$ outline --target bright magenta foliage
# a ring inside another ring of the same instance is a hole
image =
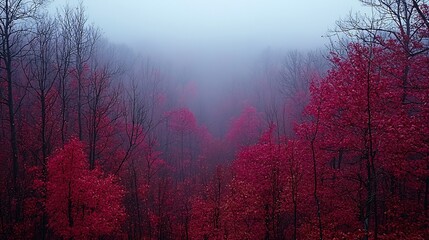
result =
[[[270,141],[264,141],[247,148],[240,152],[234,164],[233,169],[234,177],[231,184],[232,187],[230,200],[231,208],[230,217],[235,224],[232,226],[231,233],[233,239],[241,239],[254,237],[260,239],[265,237],[272,238],[281,238],[283,236],[283,230],[281,226],[284,220],[287,194],[290,194],[286,189],[286,159],[284,153],[286,150],[286,146],[276,144]]]
[[[228,236],[231,222],[227,201],[228,199],[229,190],[227,185],[230,180],[228,169],[218,166],[213,176],[205,188],[200,190],[200,196],[195,196],[192,200],[192,212],[190,225],[191,231],[191,237],[194,239],[202,239],[206,238],[213,239],[222,239]]]
[[[286,141],[282,143],[275,143],[272,139],[273,127],[262,135],[258,143],[244,148],[239,152],[230,170],[218,167],[215,173],[200,195],[193,199],[193,210],[191,226],[194,238],[233,239],[246,239],[257,238],[280,239],[285,237],[288,233],[293,232],[293,224],[285,216],[293,216],[297,210],[293,211],[298,201],[297,190],[300,184],[302,176],[302,170],[297,158],[300,154],[294,141]]]
[[[124,220],[126,216],[121,202],[124,192],[121,186],[117,184],[115,178],[111,175],[106,175],[98,168],[89,171],[89,166],[83,144],[76,139],[72,139],[64,148],[57,151],[48,161],[48,175],[46,207],[49,217],[49,226],[55,234],[61,237],[66,238],[86,239],[103,236],[117,234],[121,228],[121,224]]]
[[[326,78],[312,85],[311,90],[312,99],[307,108],[311,120],[297,128],[302,140],[312,141],[315,145],[322,213],[324,232],[327,237],[345,236],[351,238],[380,235],[387,237],[401,238],[412,232],[416,238],[425,236],[428,232],[423,227],[427,220],[413,221],[424,218],[424,204],[408,204],[409,199],[417,199],[424,186],[428,173],[418,170],[427,167],[427,145],[421,134],[427,130],[427,109],[423,103],[427,101],[427,81],[420,78],[427,75],[426,71],[419,68],[425,61],[417,57],[411,60],[403,58],[399,51],[386,50],[380,47],[351,44],[347,50],[347,55],[343,58],[334,55],[332,59],[334,66],[329,72]],[[406,229],[400,229],[396,227],[397,216],[407,214],[407,217],[401,218],[401,224],[407,225]],[[402,49],[393,42],[390,42],[391,49]],[[407,211],[402,207],[405,203],[408,207]],[[403,198],[402,201],[393,200]]]

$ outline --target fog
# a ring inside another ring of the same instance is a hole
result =
[[[214,47],[241,46],[245,45],[283,47],[287,45],[292,48],[296,48],[320,46],[320,38],[333,23],[353,9],[359,9],[360,5],[359,1],[329,0],[324,1],[312,0],[303,1],[257,0],[233,0],[202,1],[194,0],[165,0],[161,1],[133,0],[116,1],[112,0],[88,0],[84,2],[88,15],[93,22],[102,28],[108,38],[114,41],[130,44],[147,44],[165,49],[165,51],[190,49],[199,50]],[[56,1],[54,5],[61,6],[64,2],[68,2],[72,5],[78,1]]]
[[[351,10],[355,11],[361,9],[360,1],[344,0],[309,0],[305,1],[279,0],[218,0],[214,1],[188,0],[164,0],[160,1],[140,0],[88,0],[83,2],[90,22],[100,27],[105,36],[111,41],[120,44],[125,44],[146,54],[179,62],[186,62],[190,61],[205,62],[228,58],[232,62],[238,63],[268,47],[276,49],[312,49],[322,47],[327,43],[327,39],[322,37],[326,34],[328,29],[333,27],[336,20],[348,14]],[[63,0],[51,3],[51,10],[68,3],[75,6],[79,1]]]
[[[160,240],[227,239],[428,239],[429,199],[429,0],[77,0],[0,0],[0,239],[156,239]]]
[[[253,84],[247,84],[257,78],[261,78],[260,73],[267,61],[282,61],[286,53],[293,50],[304,51],[324,51],[328,42],[326,35],[329,29],[334,27],[337,20],[348,15],[350,11],[357,11],[361,9],[360,1],[330,0],[285,1],[275,0],[218,0],[214,1],[190,0],[164,0],[160,1],[138,0],[88,0],[83,2],[89,22],[100,28],[104,38],[123,49],[124,59],[140,56],[161,66],[163,74],[169,78],[173,85],[183,89],[191,82],[196,94],[186,103],[181,103],[192,109],[200,120],[207,125],[225,125],[232,116],[222,116],[224,120],[218,118],[214,120],[212,108],[216,108],[225,98],[224,94],[238,88],[244,88],[245,94],[254,94],[255,90]],[[67,3],[71,6],[76,6],[80,1],[55,1],[49,6],[52,12],[59,10]],[[243,97],[234,96],[241,105],[249,101]]]

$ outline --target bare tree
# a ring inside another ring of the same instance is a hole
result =
[[[349,39],[365,42],[371,42],[388,47],[385,41],[386,38],[395,39],[400,43],[406,53],[411,56],[416,55],[429,50],[428,46],[422,49],[412,44],[413,42],[423,42],[427,37],[419,33],[427,24],[427,20],[422,11],[421,6],[428,3],[426,0],[359,0],[365,6],[371,10],[370,14],[351,13],[348,17],[337,22],[337,28],[331,32],[344,34]],[[383,38],[379,38],[381,35]]]
[[[11,158],[12,185],[9,192],[9,201],[1,206],[7,206],[1,215],[2,220],[6,217],[8,222],[20,221],[22,213],[22,204],[23,198],[19,182],[20,163],[19,158],[20,154],[18,144],[16,115],[19,109],[22,99],[15,95],[19,81],[17,73],[17,67],[20,59],[27,54],[26,47],[31,41],[31,37],[30,32],[33,26],[32,22],[37,17],[38,11],[46,1],[40,0],[2,0],[0,3],[0,78],[1,84],[6,86],[5,94],[0,94],[2,104],[6,104],[8,117]],[[13,234],[13,229],[4,230],[7,234]],[[13,198],[16,202],[14,209],[11,204],[11,202]]]
[[[60,123],[61,141],[64,147],[68,130],[67,129],[67,123],[70,105],[71,90],[70,89],[70,70],[72,62],[72,46],[71,31],[70,29],[72,25],[71,9],[68,7],[64,8],[62,13],[59,13],[57,19],[59,26],[57,33],[55,44],[56,52],[56,65],[58,69],[59,75],[58,87],[59,95],[61,103],[61,119]]]
[[[53,148],[52,139],[55,121],[52,117],[56,111],[53,110],[56,100],[56,95],[54,89],[54,84],[59,73],[55,67],[55,38],[56,26],[53,19],[45,15],[41,20],[36,22],[34,39],[29,45],[27,57],[23,61],[23,71],[28,81],[30,92],[34,95],[37,100],[40,109],[33,117],[40,123],[39,135],[40,147],[35,149],[27,149],[33,152],[37,166],[42,166],[42,182],[47,183],[47,159]],[[39,229],[41,238],[45,239],[47,235],[47,213],[43,211]],[[45,189],[40,192],[46,193],[46,185],[44,185]],[[45,194],[40,197],[46,198]]]
[[[38,9],[39,9],[45,1],[36,1],[29,0],[25,1],[21,0],[5,0],[0,3],[0,45],[1,49],[0,53],[1,71],[5,73],[1,75],[1,80],[6,82],[7,86],[7,96],[6,103],[8,107],[10,131],[10,138],[12,154],[12,166],[13,180],[15,187],[18,176],[18,159],[19,155],[18,150],[18,143],[15,119],[16,111],[14,92],[15,84],[17,80],[15,76],[16,68],[16,64],[19,58],[26,54],[25,47],[28,43],[28,38],[31,28],[30,21],[36,17]]]
[[[48,113],[53,112],[53,106],[57,97],[52,95],[55,83],[59,74],[58,68],[55,67],[55,56],[56,26],[53,19],[46,16],[35,24],[35,35],[33,41],[29,44],[27,57],[23,61],[23,70],[28,82],[29,88],[37,99],[40,105],[40,118],[40,126],[41,158],[36,154],[38,162],[40,162],[44,170],[46,170],[46,160],[52,149],[50,138],[52,137],[52,126],[48,126],[48,121],[53,119],[48,119]]]
[[[118,109],[114,106],[117,104],[119,97],[119,88],[113,84],[112,78],[118,73],[118,69],[109,62],[104,64],[99,62],[95,55],[91,63],[91,67],[88,85],[86,89],[85,98],[84,98],[88,108],[82,111],[82,116],[85,120],[88,131],[89,155],[89,159],[90,169],[94,169],[95,165],[95,161],[102,153],[103,149],[97,148],[100,137],[100,133],[102,132],[110,136],[103,136],[106,138],[112,137],[105,129],[115,124],[113,123],[119,118],[119,114],[114,110]]]
[[[154,141],[155,128],[164,120],[159,114],[157,107],[159,106],[161,81],[160,68],[156,66],[148,60],[144,60],[141,66],[134,75],[129,75],[129,86],[125,88],[125,97],[123,100],[123,110],[124,123],[127,125],[125,138],[123,142],[126,144],[125,149],[126,149],[125,154],[120,163],[116,172],[118,174],[122,166],[131,156],[134,151],[146,140],[149,144]]]
[[[159,106],[159,102],[161,79],[159,67],[148,60],[143,60],[142,64],[134,68],[135,72],[130,69],[124,82],[125,86],[122,102],[122,122],[125,130],[121,136],[122,146],[125,152],[116,169],[115,173],[120,174],[126,165],[128,171],[127,180],[130,187],[128,196],[131,203],[129,207],[132,214],[129,219],[129,235],[133,238],[141,238],[146,231],[146,236],[152,236],[153,232],[149,216],[150,212],[150,206],[153,205],[153,178],[160,169],[157,165],[159,158],[156,147],[158,142],[156,129],[163,120]],[[139,191],[142,183],[148,187],[148,195],[152,196],[142,199]]]
[[[66,6],[63,10],[60,20],[62,26],[63,42],[62,60],[62,66],[65,70],[65,66],[73,67],[72,75],[77,81],[77,114],[78,134],[79,140],[83,140],[83,118],[84,92],[84,83],[86,71],[89,67],[90,60],[94,53],[96,46],[96,44],[100,37],[99,29],[93,26],[88,24],[88,18],[85,12],[85,9],[82,2],[76,8],[72,9],[70,6]],[[63,83],[67,72],[63,71],[64,76]]]
[[[274,74],[271,77],[270,89],[272,98],[271,105],[266,107],[271,113],[272,118],[279,129],[278,130],[284,135],[289,135],[293,134],[291,123],[301,120],[301,113],[308,102],[309,98],[309,89],[311,81],[315,81],[324,75],[327,70],[327,62],[322,52],[318,51],[301,52],[294,50],[286,53],[279,62]]]

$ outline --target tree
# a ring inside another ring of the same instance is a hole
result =
[[[173,165],[177,171],[180,180],[184,180],[192,175],[192,173],[195,169],[195,162],[199,149],[198,134],[199,128],[197,124],[197,121],[193,113],[187,108],[181,108],[166,113],[168,121],[168,129],[174,136],[168,141],[171,141],[171,152],[166,151],[166,152],[171,154],[172,167]]]
[[[162,96],[160,87],[162,80],[159,67],[154,66],[150,61],[143,61],[141,69],[139,69],[137,73],[130,73],[128,79],[131,83],[127,86],[124,87],[124,91],[122,99],[123,105],[123,130],[124,134],[121,138],[124,143],[125,154],[124,154],[115,173],[119,173],[124,163],[131,158],[133,154],[140,146],[146,142],[149,145],[153,145],[157,140],[157,136],[155,135],[155,131],[164,120],[161,113],[160,109],[162,106]]]
[[[90,60],[94,53],[97,41],[100,37],[99,30],[93,26],[88,24],[88,18],[85,13],[85,10],[82,1],[75,10],[71,10],[70,6],[66,6],[63,11],[65,13],[61,17],[62,30],[63,38],[61,55],[59,60],[62,64],[63,72],[63,81],[62,88],[66,87],[65,82],[66,72],[64,71],[68,66],[73,67],[72,76],[76,81],[77,89],[76,95],[77,127],[79,139],[83,141],[83,136],[84,118],[83,114],[84,100],[84,82],[88,76],[85,76],[86,71],[89,67]],[[64,101],[66,101],[66,96],[64,95]]]
[[[58,28],[55,45],[56,53],[56,63],[58,70],[59,75],[58,86],[59,96],[61,104],[61,122],[60,126],[61,134],[61,141],[63,147],[68,136],[68,128],[70,128],[68,121],[70,118],[71,111],[69,109],[71,108],[70,103],[72,93],[71,90],[70,72],[72,63],[72,40],[70,27],[72,18],[72,11],[69,7],[65,7],[63,11],[61,16],[60,13],[57,18],[58,24]]]
[[[272,135],[274,130],[272,126],[260,139],[258,143],[244,148],[239,152],[232,166],[232,173],[233,177],[230,185],[231,187],[227,202],[228,211],[225,217],[229,220],[228,231],[232,239],[245,239],[249,238],[266,239],[280,239],[284,238],[286,222],[286,201],[291,190],[287,188],[287,179],[289,176],[287,167],[286,153],[287,149],[285,144],[277,144],[273,142]]]
[[[24,48],[28,43],[30,32],[32,20],[36,17],[39,9],[46,1],[20,0],[5,0],[0,3],[0,77],[2,87],[1,93],[5,85],[6,98],[1,94],[1,102],[7,106],[8,121],[10,145],[11,152],[9,157],[10,161],[10,167],[12,175],[12,185],[8,203],[13,197],[17,203],[14,210],[9,206],[4,216],[8,216],[8,222],[12,220],[11,216],[14,216],[14,221],[19,221],[21,217],[22,197],[20,192],[19,179],[19,172],[24,169],[20,165],[19,156],[20,156],[18,143],[16,113],[19,108],[20,102],[16,103],[16,99],[22,99],[16,95],[16,90],[19,80],[17,77],[17,65],[20,59],[25,53]]]
[[[210,181],[204,188],[199,191],[199,195],[192,198],[192,212],[190,225],[191,239],[197,238],[198,239],[218,239],[227,238],[229,234],[229,225],[231,224],[230,219],[227,218],[228,214],[227,198],[229,189],[228,186],[231,177],[228,168],[218,165]]]
[[[237,147],[241,147],[250,145],[256,143],[261,134],[262,126],[262,121],[261,114],[252,106],[246,106],[242,111],[239,116],[232,120],[229,129],[227,133],[226,138],[231,144],[232,146]]]
[[[69,143],[65,145],[63,149],[59,149],[48,161],[48,188],[46,206],[49,217],[49,226],[57,236],[65,238],[73,238],[86,239],[110,235],[120,236],[121,223],[125,220],[126,215],[121,202],[124,194],[123,188],[115,182],[118,181],[111,175],[106,175],[98,168],[89,171],[89,166],[83,144],[76,139],[71,139]]]
[[[108,64],[106,64],[100,67],[98,62],[95,59],[91,66],[90,73],[88,77],[88,84],[84,98],[87,105],[87,109],[81,109],[82,113],[82,116],[86,121],[81,120],[81,124],[85,124],[87,131],[84,131],[85,135],[88,139],[89,151],[89,157],[90,169],[93,169],[96,165],[95,160],[101,158],[104,149],[108,151],[107,156],[108,154],[107,160],[113,161],[112,155],[115,156],[112,153],[115,147],[108,143],[113,141],[113,136],[112,126],[119,117],[116,104],[119,97],[119,92],[112,80],[116,70]]]
[[[425,141],[418,138],[415,119],[420,119],[422,112],[422,107],[418,112],[410,105],[404,105],[402,99],[403,94],[402,79],[395,77],[401,75],[406,69],[402,67],[409,62],[404,62],[402,56],[392,49],[396,43],[391,41],[391,46],[387,49],[373,45],[349,44],[346,56],[333,55],[332,60],[334,67],[327,76],[318,83],[313,84],[311,92],[312,99],[306,111],[310,116],[310,126],[306,129],[316,129],[319,136],[315,137],[314,149],[318,155],[316,168],[322,170],[323,178],[319,179],[322,189],[331,184],[348,187],[344,189],[338,188],[337,198],[341,199],[346,194],[354,202],[356,215],[364,230],[363,234],[356,229],[349,232],[355,232],[355,237],[376,238],[381,234],[395,234],[404,230],[386,228],[389,223],[386,214],[390,211],[397,212],[395,206],[388,204],[388,199],[393,198],[397,194],[392,194],[398,181],[405,185],[412,186],[407,174],[414,175],[425,159],[410,153],[415,152],[414,144]],[[422,74],[426,75],[425,71],[414,69],[415,64],[410,64],[411,80]],[[338,216],[335,209],[329,209],[322,203],[322,211],[326,217]],[[409,91],[409,96],[416,100],[421,99],[419,91]],[[330,223],[328,234],[335,232],[341,224],[337,222],[338,226],[333,229]],[[354,226],[355,219],[349,217],[347,226]],[[415,218],[421,217],[417,207],[413,212]],[[304,128],[300,128],[301,136],[306,136]],[[381,183],[390,185],[390,190],[386,189]],[[322,198],[331,195],[325,190]],[[420,124],[421,129],[425,129],[424,124]],[[424,232],[416,234],[421,236]],[[389,220],[395,222],[394,218]]]
[[[41,202],[45,203],[46,193],[47,169],[47,158],[55,147],[56,140],[59,130],[57,123],[58,112],[54,110],[56,106],[57,92],[55,82],[58,78],[58,72],[55,66],[55,56],[56,26],[53,20],[46,16],[41,20],[36,23],[34,37],[27,47],[27,56],[22,60],[23,72],[27,80],[29,95],[27,104],[23,104],[26,114],[21,114],[23,120],[22,131],[29,134],[21,140],[23,148],[22,152],[27,163],[27,167],[30,166],[41,169],[41,174],[35,179],[41,181],[39,188],[34,190],[41,194],[37,196]],[[46,237],[46,230],[47,218],[45,209],[42,209],[42,218],[40,223],[41,235],[43,239]],[[33,164],[28,164],[29,160],[33,160]]]
[[[411,100],[408,95],[413,86],[410,77],[410,65],[413,58],[422,54],[426,54],[429,49],[429,45],[427,43],[428,35],[423,33],[427,30],[427,19],[423,12],[427,6],[427,0],[411,1],[407,0],[361,0],[362,4],[371,8],[371,15],[365,15],[357,14],[346,19],[338,22],[338,29],[334,31],[338,34],[345,34],[346,38],[340,43],[340,49],[347,50],[347,43],[351,41],[354,42],[369,43],[390,49],[403,58],[401,62],[405,63],[400,67],[405,68],[396,77],[401,79],[403,91],[402,98],[403,103],[409,104]],[[391,41],[397,42],[397,45],[391,45]]]
[[[47,16],[45,16],[45,20],[41,20],[36,23],[34,38],[28,47],[28,53],[25,59],[22,60],[24,66],[23,68],[23,72],[27,79],[30,92],[36,97],[39,108],[37,109],[38,113],[35,113],[34,117],[38,123],[40,140],[40,147],[41,157],[37,156],[45,169],[47,157],[51,152],[54,147],[51,140],[52,136],[57,132],[53,132],[58,128],[53,124],[56,113],[53,109],[56,103],[57,91],[55,83],[58,78],[58,72],[55,66],[55,57],[56,53],[55,49],[56,33],[56,26],[53,19],[51,19]]]

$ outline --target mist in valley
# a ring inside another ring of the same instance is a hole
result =
[[[0,0],[0,203],[0,239],[273,239],[426,239],[429,219],[428,125],[429,53],[429,9],[427,0],[309,0],[305,1],[277,0],[122,0]]]
[[[297,53],[302,61],[310,51],[320,66],[315,66],[320,73],[326,70],[327,45],[329,45],[328,30],[334,27],[336,21],[354,11],[363,9],[359,1],[333,1],[310,1],[297,3],[285,1],[165,1],[154,2],[148,1],[87,1],[83,3],[89,24],[94,24],[113,48],[124,68],[141,68],[141,61],[147,61],[160,70],[164,82],[175,95],[189,95],[178,99],[166,96],[180,107],[190,107],[201,123],[207,125],[211,131],[219,137],[226,133],[230,121],[247,104],[260,106],[259,111],[263,111],[263,102],[257,91],[265,81],[281,85],[281,72],[287,62],[286,57],[292,52]],[[72,7],[78,5],[79,1],[54,1],[49,8],[52,13],[59,12],[66,3]],[[268,94],[279,95],[279,91],[274,90]],[[230,111],[223,109],[223,105],[231,107]],[[267,71],[271,72],[267,80]]]

